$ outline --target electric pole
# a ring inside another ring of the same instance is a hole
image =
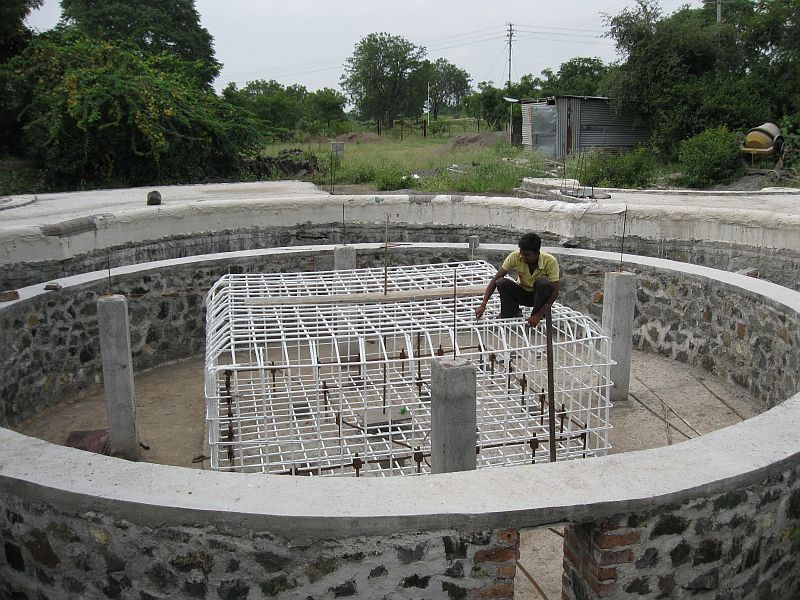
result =
[[[507,36],[508,42],[508,75],[507,92],[510,98],[511,94],[512,70],[512,42],[514,33],[513,28],[513,24],[509,22],[508,25],[508,32]],[[509,145],[513,145],[513,104],[509,103]]]
[[[716,22],[721,24],[722,18],[722,5],[730,2],[728,0],[704,0],[704,4],[716,3]]]
[[[507,86],[509,95],[511,91],[512,71],[512,42],[514,33],[513,28],[513,24],[509,22],[508,25],[508,32],[507,36],[508,42],[508,81]]]

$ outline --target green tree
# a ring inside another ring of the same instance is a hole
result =
[[[0,65],[21,51],[30,40],[33,35],[25,24],[25,20],[32,10],[42,6],[43,0],[4,0],[0,5]]]
[[[636,6],[608,19],[610,32],[624,58],[622,62],[610,70],[602,88],[624,109],[652,128],[654,144],[668,160],[676,159],[679,141],[722,124],[732,130],[745,129],[770,119],[772,93],[763,77],[756,75],[764,58],[746,38],[753,12],[751,3],[738,0],[726,6],[726,20],[718,25],[712,10],[684,8],[664,19],[655,0],[637,0]]]
[[[32,10],[41,6],[43,0],[4,0],[0,5],[0,65],[21,52],[32,39],[33,34],[25,24],[25,20]],[[18,153],[20,148],[21,134],[21,128],[15,113],[6,100],[6,92],[0,95],[0,152]],[[3,89],[2,82],[0,80],[0,89]]]
[[[425,91],[419,89],[423,82],[419,72],[423,67],[425,49],[417,46],[400,36],[393,36],[386,33],[371,33],[356,44],[353,55],[347,59],[344,67],[345,73],[341,79],[342,87],[363,119],[374,119],[390,129],[398,117],[421,114]]]
[[[561,64],[559,69],[556,73],[551,69],[544,69],[541,73],[541,77],[536,77],[531,74],[523,75],[518,86],[520,97],[528,97],[532,98],[562,95],[595,96],[600,94],[601,85],[609,70],[600,58],[576,57]]]
[[[223,91],[223,96],[227,101],[248,111],[254,115],[259,122],[261,131],[266,137],[286,141],[292,137],[300,121],[305,115],[305,105],[308,93],[304,86],[296,85],[285,87],[281,84],[273,80],[257,80],[246,84],[243,88],[238,89],[234,83],[230,83]]]
[[[307,103],[310,121],[318,121],[324,124],[326,134],[330,137],[332,123],[346,120],[346,116],[344,112],[344,107],[346,103],[346,97],[337,91],[326,87],[309,94]]]
[[[429,74],[431,111],[434,121],[438,118],[439,112],[443,107],[452,108],[458,107],[463,98],[470,93],[470,77],[468,73],[443,58],[440,58],[430,64],[430,70]]]
[[[185,63],[182,67],[189,74],[195,74],[200,82],[208,86],[218,74],[221,66],[215,58],[212,35],[200,24],[199,16],[194,5],[194,0],[61,0],[63,20],[94,37],[115,42],[131,42],[149,54],[165,54],[173,56]]]
[[[500,89],[493,86],[493,82],[478,82],[478,91],[468,96],[464,100],[468,116],[484,121],[489,129],[498,130],[506,126],[509,120],[509,103],[503,99],[509,94],[507,89]],[[512,94],[516,91],[512,86]]]
[[[35,38],[22,53],[7,63],[0,73],[9,101],[23,125],[23,147],[27,157],[43,170],[48,183],[56,188],[70,189],[87,186],[197,181],[209,176],[230,176],[236,174],[240,153],[253,150],[258,138],[246,113],[221,100],[211,91],[199,88],[169,63],[178,61],[173,57],[143,55],[136,47],[96,40],[82,32],[71,29],[58,28]]]

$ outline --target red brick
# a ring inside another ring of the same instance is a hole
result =
[[[470,596],[474,598],[513,598],[514,594],[514,585],[512,581],[511,583],[505,583],[483,588],[477,588],[472,590]]]
[[[603,566],[625,564],[634,562],[634,554],[632,549],[624,549],[626,550],[614,551],[606,551],[600,552],[596,559],[595,563]]]
[[[616,567],[606,567],[598,565],[592,561],[586,561],[585,563],[595,579],[600,582],[616,581],[618,573]]]
[[[513,565],[502,565],[497,567],[496,573],[496,577],[500,579],[505,579],[514,578],[516,574],[516,567]]]
[[[590,579],[586,581],[597,597],[602,598],[608,597],[612,597],[616,594],[617,588],[616,583],[603,583],[595,582]]]
[[[578,559],[576,554],[573,550],[569,545],[565,544],[563,550],[565,559],[574,565],[578,563]]]
[[[594,542],[597,547],[604,549],[614,548],[623,546],[627,546],[640,542],[641,533],[638,531],[632,531],[624,534],[600,533],[595,533],[594,538]]]
[[[519,552],[517,548],[495,548],[487,550],[480,550],[475,553],[473,563],[494,562],[505,562],[515,560],[519,557]]]
[[[746,332],[746,328],[744,324],[742,323],[738,323],[736,329],[737,336],[740,338],[744,337]]]
[[[603,301],[603,292],[599,291],[595,291],[593,295],[592,300],[593,303],[602,303]]]
[[[513,543],[519,543],[519,531],[516,529],[507,529],[499,531],[497,537],[500,542]]]

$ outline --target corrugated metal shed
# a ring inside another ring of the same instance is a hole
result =
[[[621,151],[633,149],[638,145],[647,141],[650,133],[647,129],[634,124],[633,118],[629,115],[613,113],[609,99],[604,97],[560,96],[557,97],[522,103],[523,127],[523,147],[539,150],[550,156],[558,157],[595,148],[611,149]]]

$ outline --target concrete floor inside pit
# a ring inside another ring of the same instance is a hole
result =
[[[613,454],[668,445],[733,424],[762,412],[765,408],[741,388],[720,381],[702,370],[655,355],[634,351],[632,360],[630,400],[612,408],[610,440]],[[203,356],[189,359],[136,373],[137,418],[141,440],[149,448],[142,451],[142,461],[193,468],[207,468],[209,462],[204,456],[204,437]],[[561,597],[562,546],[561,527],[522,530],[520,563],[522,569],[517,569],[515,598],[524,600]],[[95,385],[59,403],[15,427],[15,431],[62,445],[71,431],[108,428],[102,385]],[[531,575],[544,594],[539,593],[522,570]],[[673,427],[669,428],[663,419],[665,412]],[[665,407],[659,397],[675,411]]]

